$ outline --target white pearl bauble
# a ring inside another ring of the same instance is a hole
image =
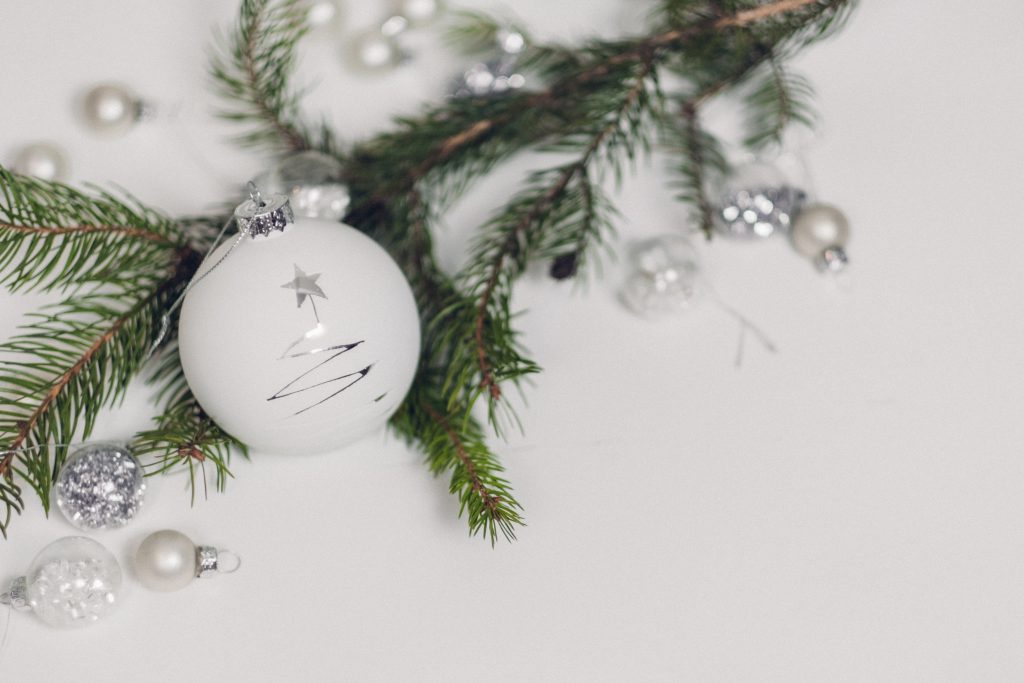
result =
[[[114,135],[127,133],[139,119],[140,107],[139,99],[125,87],[115,84],[100,84],[87,91],[84,101],[83,113],[85,121],[96,132]]]
[[[313,0],[308,3],[307,20],[308,25],[314,29],[328,25],[336,22],[340,14],[339,3],[335,0]]]
[[[24,147],[15,155],[11,168],[17,173],[30,176],[49,181],[67,181],[68,169],[68,162],[64,151],[55,145],[43,142],[39,142]]]
[[[443,11],[444,7],[442,0],[400,0],[397,4],[397,11],[409,21],[413,26],[422,26],[430,23],[437,19]]]
[[[379,71],[392,68],[400,63],[403,57],[401,49],[393,37],[385,35],[379,31],[368,31],[356,37],[352,43],[353,57],[357,64],[364,69],[370,71]]]
[[[797,215],[791,230],[791,240],[797,251],[809,258],[817,258],[829,247],[844,247],[849,238],[849,223],[844,214],[834,206],[821,203],[812,203],[804,206]]]
[[[412,291],[397,265],[377,243],[349,226],[321,219],[298,218],[282,232],[245,239],[211,272],[194,286],[182,303],[179,327],[179,354],[187,381],[200,405],[223,429],[257,450],[282,453],[318,453],[337,449],[383,427],[402,401],[411,384],[419,356],[420,323]],[[210,255],[197,277],[219,262],[234,240],[229,240]]]
[[[74,628],[86,626],[109,615],[119,603],[122,584],[122,572],[116,558],[98,542],[85,537],[65,537],[46,546],[34,560],[26,575],[26,595],[28,604],[38,617],[49,625],[58,628]]]
[[[197,550],[191,539],[179,532],[172,530],[162,530],[152,534],[143,541],[136,554],[135,563],[135,573],[140,582],[151,590],[163,592],[175,591],[185,587],[197,576]]]

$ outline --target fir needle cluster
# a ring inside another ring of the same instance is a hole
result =
[[[803,47],[833,32],[850,12],[854,0],[658,0],[645,34],[568,46],[530,41],[522,64],[543,87],[496,97],[451,99],[396,121],[391,130],[344,148],[327,123],[312,124],[301,108],[303,88],[293,83],[308,8],[302,0],[242,0],[237,24],[219,39],[211,59],[212,82],[224,101],[223,116],[240,124],[239,143],[281,154],[316,148],[339,158],[353,199],[346,221],[387,247],[409,279],[420,307],[424,336],[420,366],[411,392],[390,423],[395,432],[423,449],[430,472],[445,475],[473,534],[512,539],[525,518],[488,438],[517,423],[507,395],[540,370],[521,343],[511,299],[514,283],[533,262],[547,263],[554,279],[572,278],[587,269],[610,237],[617,213],[607,188],[623,177],[634,159],[658,147],[671,157],[677,198],[691,207],[697,222],[710,235],[712,205],[706,194],[710,178],[726,169],[722,145],[701,123],[705,104],[728,91],[743,91],[747,118],[746,144],[754,150],[780,141],[787,126],[812,122],[810,84],[789,70],[788,60]],[[206,485],[208,465],[219,488],[228,480],[230,454],[245,448],[203,414],[184,382],[172,333],[155,359],[146,361],[161,318],[195,271],[219,217],[173,220],[110,193],[79,190],[0,172],[0,281],[12,291],[61,291],[67,298],[33,317],[18,336],[0,346],[0,532],[24,506],[22,486],[27,483],[48,506],[50,486],[66,454],[57,444],[89,436],[97,408],[119,402],[130,378],[145,370],[159,386],[160,413],[152,429],[139,433],[134,446],[151,474],[187,467],[194,485]],[[431,228],[473,181],[524,149],[547,153],[553,161],[527,175],[520,189],[479,228],[462,272],[446,273],[436,260]],[[464,16],[451,33],[468,51],[491,43],[502,23],[475,13]]]

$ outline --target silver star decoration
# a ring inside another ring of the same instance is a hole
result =
[[[320,277],[320,273],[308,275],[294,263],[295,276],[293,280],[283,285],[282,288],[295,289],[297,300],[297,306],[301,308],[307,296],[318,296],[325,299],[327,298],[322,289],[316,284],[316,280]]]

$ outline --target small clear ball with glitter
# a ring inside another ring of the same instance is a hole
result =
[[[83,530],[97,530],[123,527],[138,514],[144,499],[146,486],[141,465],[129,449],[123,446],[108,444],[88,444],[76,450],[67,460],[61,470],[55,487],[57,506],[70,523]]]
[[[26,594],[28,605],[41,620],[54,628],[74,628],[86,626],[109,615],[119,603],[122,585],[122,571],[115,557],[97,541],[83,537],[67,537],[58,540],[45,547],[34,560],[25,577],[27,587]]]
[[[693,245],[682,235],[668,234],[639,243],[631,251],[632,269],[621,291],[621,300],[633,312],[643,316],[658,316],[688,310],[699,301],[704,291],[702,283],[699,258]]]
[[[281,194],[286,195],[296,216],[341,221],[348,209],[351,194],[342,180],[343,167],[337,159],[316,151],[307,151],[290,155],[253,181],[264,195]]]
[[[806,193],[788,182],[780,171],[770,164],[754,163],[740,167],[732,174],[718,191],[716,227],[719,233],[731,237],[751,239],[766,238],[778,233],[787,234],[791,227],[794,217],[806,199]]]

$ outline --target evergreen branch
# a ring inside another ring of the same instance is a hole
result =
[[[302,92],[289,89],[289,81],[294,71],[297,57],[296,45],[308,31],[307,8],[302,0],[242,0],[238,24],[227,38],[225,48],[211,57],[210,72],[220,95],[229,105],[219,113],[222,118],[246,124],[251,129],[238,139],[245,145],[267,145],[293,152],[320,147],[327,144],[325,139],[314,145],[311,134],[299,120],[299,106]]]
[[[714,209],[707,195],[708,179],[711,174],[724,174],[727,164],[719,142],[716,138],[702,128],[699,118],[698,107],[695,102],[685,102],[681,109],[683,125],[680,130],[670,130],[668,145],[675,152],[678,165],[675,170],[679,178],[677,199],[694,206],[698,215],[698,225],[709,240],[711,238],[714,226]]]
[[[98,409],[120,402],[131,379],[146,360],[161,312],[184,285],[173,277],[161,281],[157,276],[132,283],[132,289],[103,288],[73,297],[33,315],[35,321],[21,327],[23,332],[0,346],[0,353],[11,357],[0,372],[0,395],[4,399],[0,414],[0,438],[5,445],[0,464],[0,477],[11,484],[15,473],[33,487],[48,511],[51,484],[65,457],[65,445],[79,435],[84,439],[91,434]],[[63,368],[56,376],[50,374],[54,368]]]
[[[760,84],[746,96],[748,132],[743,144],[756,151],[773,144],[780,145],[786,128],[795,123],[811,127],[814,122],[814,113],[810,103],[814,95],[813,88],[805,78],[788,72],[778,58],[774,57],[767,60],[767,73]]]
[[[417,441],[425,451],[429,468],[435,474],[451,471],[449,490],[460,502],[460,516],[466,515],[471,536],[481,534],[494,545],[499,533],[508,541],[515,540],[515,527],[524,525],[519,503],[514,499],[509,484],[502,476],[503,468],[487,447],[480,425],[473,419],[464,417],[465,406],[449,412],[439,386],[441,378],[428,370],[420,374],[404,404],[392,419],[392,427],[409,442]]]
[[[155,263],[164,262],[177,250],[183,247],[184,241],[176,225],[165,217],[140,205],[130,197],[124,200],[102,191],[90,195],[64,185],[16,175],[0,167],[0,282],[13,291],[39,289],[46,291],[90,284],[115,282],[145,272]]]
[[[488,337],[498,331],[498,341],[505,336],[494,323],[509,319],[494,307],[495,292],[500,285],[510,286],[512,279],[524,269],[530,256],[530,232],[538,232],[547,224],[556,225],[560,218],[564,227],[575,212],[563,212],[552,216],[552,210],[562,198],[574,178],[580,178],[578,198],[584,208],[593,198],[588,172],[589,165],[609,141],[624,137],[625,148],[629,156],[641,129],[643,115],[649,102],[649,81],[655,65],[652,58],[642,64],[634,76],[632,85],[603,119],[603,125],[589,138],[577,160],[555,171],[546,188],[543,182],[550,174],[539,174],[534,177],[536,187],[530,188],[511,203],[505,212],[492,221],[492,226],[480,240],[467,277],[472,281],[471,290],[477,294],[472,328],[480,387],[489,394],[492,405],[501,398],[499,373],[514,379],[537,371],[536,366],[523,360],[518,353],[504,354],[512,363],[496,371],[493,358],[495,345]],[[627,130],[623,131],[623,122],[628,122]]]

